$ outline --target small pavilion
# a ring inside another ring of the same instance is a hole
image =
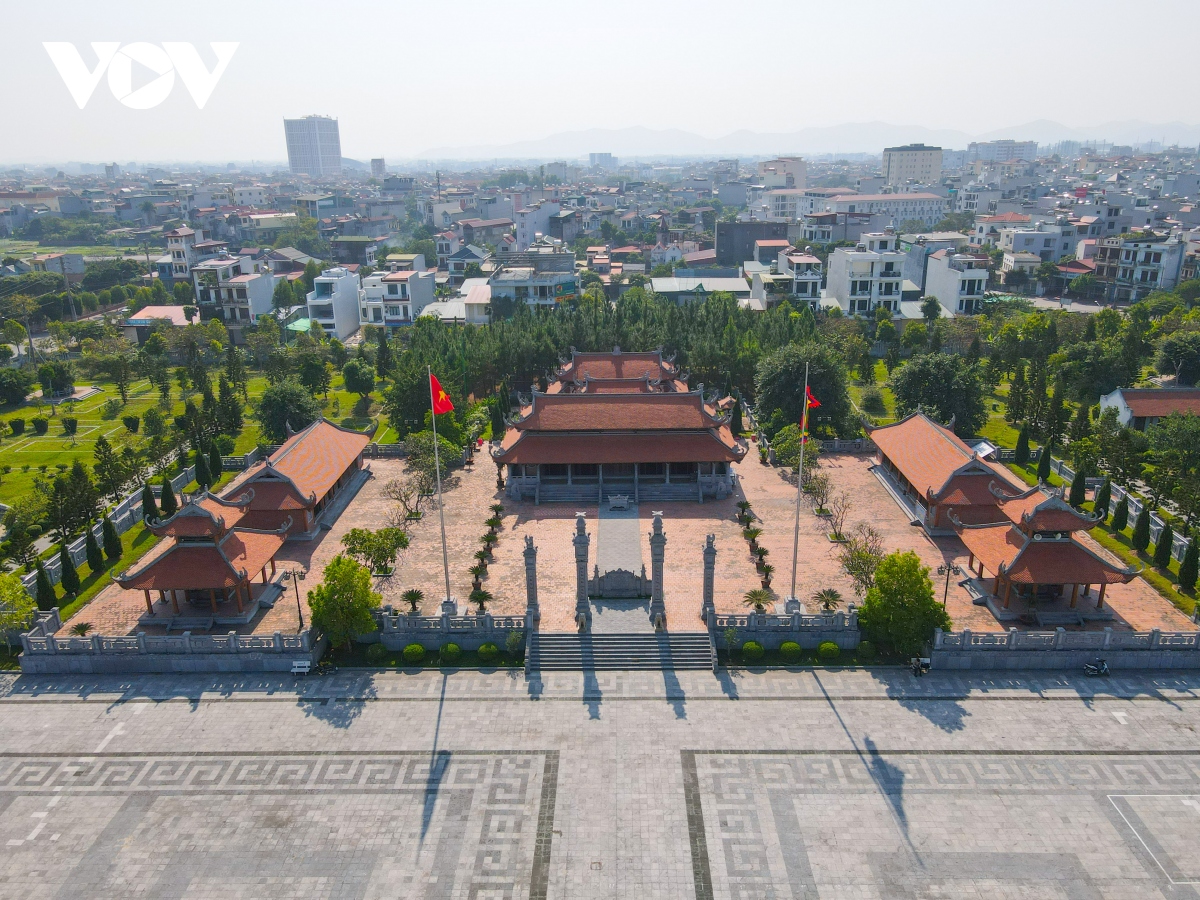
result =
[[[167,520],[146,523],[151,532],[170,541],[165,550],[139,567],[114,579],[122,588],[144,591],[148,616],[156,615],[150,592],[157,592],[161,603],[169,602],[176,616],[181,615],[179,601],[208,602],[214,617],[219,614],[218,605],[233,602],[240,617],[258,608],[252,580],[258,575],[265,586],[276,571],[275,557],[286,541],[291,522],[288,518],[274,531],[240,526],[241,521],[250,513],[255,494],[251,489],[232,499],[223,499],[207,492],[195,496]]]
[[[1069,609],[1076,610],[1080,595],[1090,598],[1092,585],[1099,588],[1095,610],[1103,610],[1106,586],[1115,583],[1128,583],[1138,574],[1138,570],[1122,566],[1100,555],[1077,540],[1074,533],[1093,528],[1099,519],[1074,509],[1055,493],[1048,493],[1040,486],[1015,494],[993,481],[990,490],[1005,521],[991,524],[968,524],[958,519],[953,508],[947,513],[969,553],[968,567],[983,580],[987,571],[992,575],[991,592],[1007,610],[1014,594],[1027,601],[1058,600],[1070,589]]]

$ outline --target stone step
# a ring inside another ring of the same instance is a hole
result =
[[[712,665],[710,642],[707,633],[668,633],[664,635],[652,634],[568,634],[570,633],[533,634],[527,659],[527,670],[540,670],[709,669]]]

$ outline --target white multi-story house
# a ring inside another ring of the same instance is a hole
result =
[[[235,205],[241,207],[255,207],[262,208],[267,205],[267,198],[268,188],[260,183],[255,185],[236,187],[233,192]]]
[[[321,326],[328,336],[344,340],[356,332],[360,328],[361,289],[358,275],[341,266],[325,270],[313,280],[313,290],[306,295],[309,318]]]
[[[836,248],[828,259],[827,282],[827,295],[837,299],[844,313],[855,315],[870,315],[880,305],[893,312],[898,311],[902,293],[902,273],[905,256],[898,248],[896,235],[889,231],[863,234],[855,248]]]
[[[505,268],[491,277],[491,300],[496,301],[501,299],[527,303],[531,306],[553,306],[557,303],[570,298],[576,294],[576,280],[574,272],[548,271],[538,272],[535,266],[514,266]]]
[[[535,241],[538,235],[549,235],[551,218],[561,213],[561,206],[558,202],[540,201],[530,206],[517,210],[515,216],[517,251],[527,250]]]
[[[803,214],[807,205],[804,201],[806,192],[802,189],[792,188],[781,188],[765,191],[762,198],[767,207],[767,213],[770,218],[794,222]]]
[[[275,279],[266,260],[256,261],[248,256],[234,256],[224,251],[212,258],[195,264],[190,269],[201,322],[216,318],[224,322],[234,344],[243,343],[242,327],[256,321],[258,317],[271,311]]]
[[[1169,291],[1178,284],[1188,243],[1182,233],[1173,238],[1167,238],[1150,232],[1124,234],[1098,239],[1096,255],[1096,277],[1103,287],[1106,299],[1120,303],[1134,303],[1155,291]]]
[[[195,230],[182,225],[166,233],[168,256],[170,260],[170,281],[190,280],[191,268],[198,263],[216,257],[219,253],[227,248],[227,242],[210,240],[203,229]]]
[[[882,159],[883,175],[888,185],[900,185],[910,182],[925,184],[936,184],[940,181],[942,165],[942,149],[918,143],[884,149]]]
[[[372,274],[363,281],[359,320],[361,325],[369,324],[385,328],[390,332],[398,328],[410,325],[435,299],[435,275],[423,270],[406,269]]]
[[[780,251],[777,260],[777,271],[779,275],[790,276],[792,296],[806,301],[814,306],[819,302],[823,267],[819,258],[810,254],[793,249]]]
[[[769,188],[790,188],[803,189],[806,185],[806,163],[801,157],[783,157],[770,160],[766,160],[758,162],[758,174],[764,185]]]
[[[456,232],[452,231],[446,231],[435,235],[435,241],[437,260],[437,268],[444,270],[448,269],[449,258],[461,247],[461,242]]]
[[[1079,227],[1075,224],[1066,221],[1058,223],[1039,223],[1031,228],[1004,228],[1000,230],[998,247],[1006,252],[1036,254],[1044,261],[1056,261],[1067,255],[1073,254],[1080,238]]]
[[[827,212],[880,214],[891,217],[893,226],[897,226],[908,220],[920,220],[930,229],[944,217],[947,207],[947,199],[936,194],[921,192],[865,195],[855,194],[833,196],[825,206]]]
[[[925,295],[936,297],[944,308],[952,314],[970,315],[981,311],[988,275],[988,258],[954,253],[946,248],[930,255],[926,268]]]

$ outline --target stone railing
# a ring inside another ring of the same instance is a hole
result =
[[[1114,669],[1200,668],[1200,631],[1166,632],[1156,629],[1146,632],[1116,631],[1110,628],[1099,631],[1068,632],[1061,627],[1052,632],[1020,631],[1014,628],[1006,632],[945,632],[935,629],[932,653],[934,667],[963,669],[1080,668],[1098,656],[1105,657]]]
[[[854,650],[860,642],[861,637],[856,610],[851,606],[848,612],[810,614],[796,613],[780,615],[751,613],[746,615],[709,614],[709,627],[719,648],[728,649],[726,631],[734,628],[738,642],[753,640],[760,643],[767,649],[777,649],[785,641],[794,641],[804,648],[812,649],[827,641],[835,643],[843,650]]]
[[[524,633],[528,628],[526,616],[494,616],[489,613],[470,615],[412,616],[386,608],[374,614],[379,629],[372,634],[361,636],[360,641],[373,642],[373,638],[382,643],[390,650],[401,650],[410,643],[421,643],[429,650],[435,650],[443,643],[452,642],[467,650],[476,650],[484,643],[494,643],[502,647],[510,632]]]
[[[96,635],[59,637],[56,633],[62,626],[57,608],[48,613],[40,613],[33,628],[20,636],[22,651],[20,663],[24,673],[130,673],[231,671],[289,671],[294,660],[317,661],[324,646],[324,639],[316,640],[309,629],[298,634],[241,635],[231,631],[226,634],[194,635],[186,631],[179,635],[149,635],[143,632],[124,636]]]

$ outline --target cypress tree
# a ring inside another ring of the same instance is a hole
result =
[[[1036,472],[1036,476],[1039,482],[1048,482],[1051,469],[1051,463],[1052,445],[1046,445],[1042,447]]]
[[[1127,527],[1128,521],[1128,517],[1129,505],[1127,496],[1123,496],[1118,505],[1114,513],[1111,525],[1114,532],[1120,533]]]
[[[215,442],[210,446],[208,462],[210,474],[214,483],[218,481],[223,471],[222,455],[220,449]]]
[[[1172,557],[1174,532],[1170,523],[1165,523],[1155,546],[1154,559],[1155,565],[1164,571],[1168,569]]]
[[[1111,480],[1106,477],[1096,494],[1094,504],[1094,511],[1100,518],[1102,524],[1107,516],[1111,500]]]
[[[202,490],[210,487],[213,481],[206,456],[201,452],[197,450],[195,458],[195,480]]]
[[[56,594],[42,562],[39,557],[36,566],[37,575],[36,580],[36,601],[39,609],[46,611],[54,608],[57,602]]]
[[[1078,407],[1072,419],[1069,432],[1070,442],[1075,443],[1083,440],[1091,435],[1091,426],[1088,407],[1085,402]]]
[[[735,401],[732,412],[732,421],[733,433],[735,437],[741,434],[743,427],[741,406],[740,402]]]
[[[1086,481],[1087,473],[1082,467],[1076,473],[1072,480],[1069,493],[1068,502],[1071,506],[1077,509],[1081,508],[1086,498]]]
[[[94,574],[101,572],[104,567],[104,558],[99,545],[96,539],[93,528],[89,526],[85,532],[85,540],[86,556],[90,571]]]
[[[1179,585],[1182,590],[1189,592],[1194,591],[1200,567],[1200,547],[1194,534],[1189,542],[1179,569]]]
[[[168,518],[176,513],[179,507],[169,478],[164,475],[159,502],[162,516],[162,518]]]
[[[80,579],[66,544],[60,544],[59,558],[60,564],[60,583],[63,588],[65,595],[77,595],[80,588]]]
[[[155,497],[150,483],[146,482],[143,486],[141,494],[143,519],[148,519],[152,521],[159,518],[159,511]]]
[[[114,561],[120,558],[123,552],[123,548],[120,536],[111,518],[107,516],[103,519],[102,530],[104,553],[110,561]]]
[[[1026,418],[1028,411],[1028,389],[1024,361],[1017,363],[1011,383],[1006,410],[1006,418],[1011,422],[1021,421]]]
[[[1144,502],[1135,522],[1131,542],[1134,549],[1140,552],[1145,552],[1150,542],[1150,522],[1149,517],[1150,513],[1148,503]]]
[[[1023,466],[1027,465],[1031,456],[1029,441],[1029,434],[1028,423],[1023,422],[1018,437],[1015,450],[1015,461],[1018,466]]]

